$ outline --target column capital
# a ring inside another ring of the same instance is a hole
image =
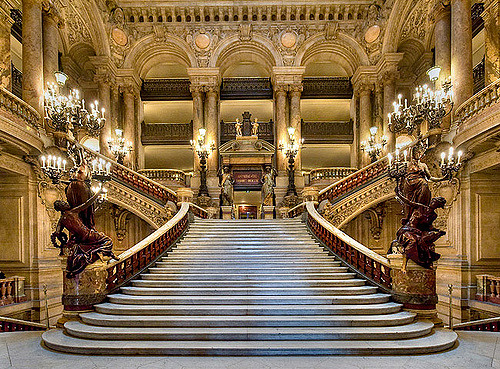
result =
[[[273,85],[301,85],[302,83],[303,75],[305,71],[305,67],[273,67],[271,78]]]
[[[222,78],[220,72],[220,68],[188,68],[187,70],[191,85],[192,91],[201,88],[202,92],[215,91],[219,91]]]
[[[429,18],[431,22],[435,22],[445,17],[450,17],[451,15],[451,11],[450,0],[437,0],[433,6]]]
[[[377,74],[378,79],[382,81],[384,85],[389,83],[394,83],[399,77],[399,62],[403,59],[404,55],[403,53],[385,53],[377,64],[376,66]]]
[[[52,20],[57,24],[58,28],[64,28],[65,23],[59,10],[55,5],[55,3],[51,0],[42,0],[42,14]]]

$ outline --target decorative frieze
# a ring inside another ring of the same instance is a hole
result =
[[[349,99],[352,97],[353,91],[350,78],[346,77],[307,77],[302,80],[303,91],[302,92],[302,98],[330,98]]]
[[[143,82],[141,90],[141,99],[144,101],[175,100],[190,100],[192,97],[190,89],[190,83],[189,79],[148,79]]]
[[[180,144],[184,144],[188,145],[193,136],[193,123],[192,121],[188,123],[169,123],[147,124],[143,122],[141,126],[141,139],[143,145]]]
[[[301,124],[302,126],[301,131],[306,143],[352,143],[354,134],[352,121],[338,121],[322,122],[316,121],[310,122],[306,122],[302,120]]]

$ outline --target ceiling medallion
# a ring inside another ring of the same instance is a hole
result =
[[[297,35],[293,32],[286,32],[282,34],[281,39],[281,43],[284,47],[288,48],[292,48],[296,45],[297,39]]]
[[[120,46],[126,46],[128,42],[128,38],[126,33],[121,29],[117,28],[114,28],[112,31],[112,38],[115,43]]]
[[[374,26],[369,27],[366,32],[364,37],[366,42],[369,43],[376,41],[380,34],[381,30],[380,26],[376,25],[372,25]]]
[[[206,49],[210,44],[210,38],[207,34],[203,33],[201,33],[196,36],[195,41],[196,46],[201,49]]]

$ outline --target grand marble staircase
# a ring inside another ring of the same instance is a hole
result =
[[[90,354],[247,355],[372,354],[401,354],[434,352],[452,347],[456,340],[456,333],[435,329],[429,321],[416,321],[413,313],[402,310],[400,304],[392,302],[389,295],[380,292],[327,253],[308,233],[305,225],[298,220],[244,221],[196,220],[174,250],[119,292],[108,296],[107,302],[97,305],[94,312],[81,314],[81,321],[66,322],[63,330],[51,330],[43,334],[44,344],[50,348],[66,352]]]

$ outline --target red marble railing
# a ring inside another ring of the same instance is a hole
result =
[[[468,322],[454,325],[452,330],[475,331],[481,331],[500,332],[500,317],[492,318]]]
[[[140,273],[160,256],[170,249],[183,234],[187,230],[189,222],[189,212],[191,211],[199,217],[207,218],[208,214],[201,208],[189,203],[182,203],[181,208],[173,218],[164,225],[136,245],[119,255],[119,261],[114,261],[107,266],[106,290],[110,292],[121,286]]]
[[[32,322],[9,318],[5,317],[0,317],[0,332],[5,332],[28,331],[42,331],[48,329],[42,324]]]
[[[319,192],[319,202],[326,200],[333,202],[339,197],[370,181],[387,174],[388,159],[384,157],[379,160],[334,183]]]
[[[111,170],[112,179],[127,186],[128,187],[153,199],[162,204],[165,204],[169,201],[177,204],[177,196],[174,191],[124,166],[109,158],[86,147],[76,143],[77,146],[82,149],[94,158],[101,158],[111,163],[110,172]]]
[[[357,271],[377,284],[391,290],[392,285],[389,260],[376,253],[353,239],[332,225],[317,212],[313,202],[306,202],[307,216],[307,224],[312,233],[327,247],[337,256]]]

